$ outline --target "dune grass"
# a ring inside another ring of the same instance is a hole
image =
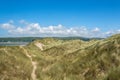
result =
[[[76,40],[64,40],[49,38],[42,39],[40,40],[36,40],[24,47],[32,57],[33,60],[37,62],[37,66],[36,75],[38,80],[120,80],[119,73],[120,75],[120,34],[119,34],[103,40],[92,40],[88,41]],[[29,59],[25,54],[23,50],[18,46],[13,46],[15,47],[0,47],[0,79],[11,80],[31,80],[31,73],[33,68]],[[43,45],[43,50],[41,50],[34,44],[36,43],[41,43],[45,45],[44,47]]]

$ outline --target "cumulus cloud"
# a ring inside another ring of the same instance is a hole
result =
[[[78,27],[67,27],[60,24],[56,25],[52,25],[44,27],[45,26],[40,26],[40,24],[38,23],[29,23],[24,20],[20,20],[19,23],[19,24],[23,24],[25,25],[18,26],[14,24],[14,21],[13,21],[6,23],[0,24],[0,28],[7,30],[9,33],[9,34],[16,35],[21,36],[19,35],[24,36],[33,36],[48,37],[52,37],[56,36],[60,37],[67,36],[73,36],[88,37],[105,37],[112,34],[119,33],[120,33],[120,30],[115,31],[111,31],[103,32],[99,29],[101,28],[96,27],[93,29],[88,29],[88,28],[84,26]]]
[[[99,32],[100,30],[97,26],[94,30],[93,28],[93,32]]]
[[[106,37],[107,36],[110,36],[114,34],[120,34],[120,29],[116,30],[112,30],[105,32]]]
[[[27,24],[29,23],[24,20],[20,20],[19,23],[22,24]]]
[[[0,27],[3,29],[7,29],[7,30],[15,28],[15,26],[10,23],[3,23],[5,24],[0,24]]]
[[[15,22],[12,20],[11,20],[7,23],[11,23],[11,24]]]

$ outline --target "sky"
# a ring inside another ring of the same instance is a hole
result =
[[[106,37],[110,36],[114,34],[120,33],[120,0],[0,0],[0,37],[55,37],[53,36],[62,37],[74,36],[87,37]]]

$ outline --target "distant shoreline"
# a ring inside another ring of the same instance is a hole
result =
[[[20,45],[24,46],[30,43],[28,42],[0,42],[0,46],[20,46]]]

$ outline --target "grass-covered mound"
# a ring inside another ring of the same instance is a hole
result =
[[[33,61],[37,62],[37,68],[35,72],[35,74],[38,80],[120,80],[119,73],[120,75],[120,34],[118,34],[102,40],[97,40],[83,41],[78,39],[72,40],[64,40],[52,38],[47,38],[33,41],[33,42],[26,46],[24,46],[24,48],[29,54],[32,58]],[[7,80],[32,80],[31,75],[33,67],[29,58],[25,55],[25,51],[21,48],[16,46],[13,47],[0,47],[0,79]],[[41,47],[34,45],[38,43],[38,44],[43,44],[41,45],[39,46]],[[42,51],[40,47],[44,48],[43,49]]]

